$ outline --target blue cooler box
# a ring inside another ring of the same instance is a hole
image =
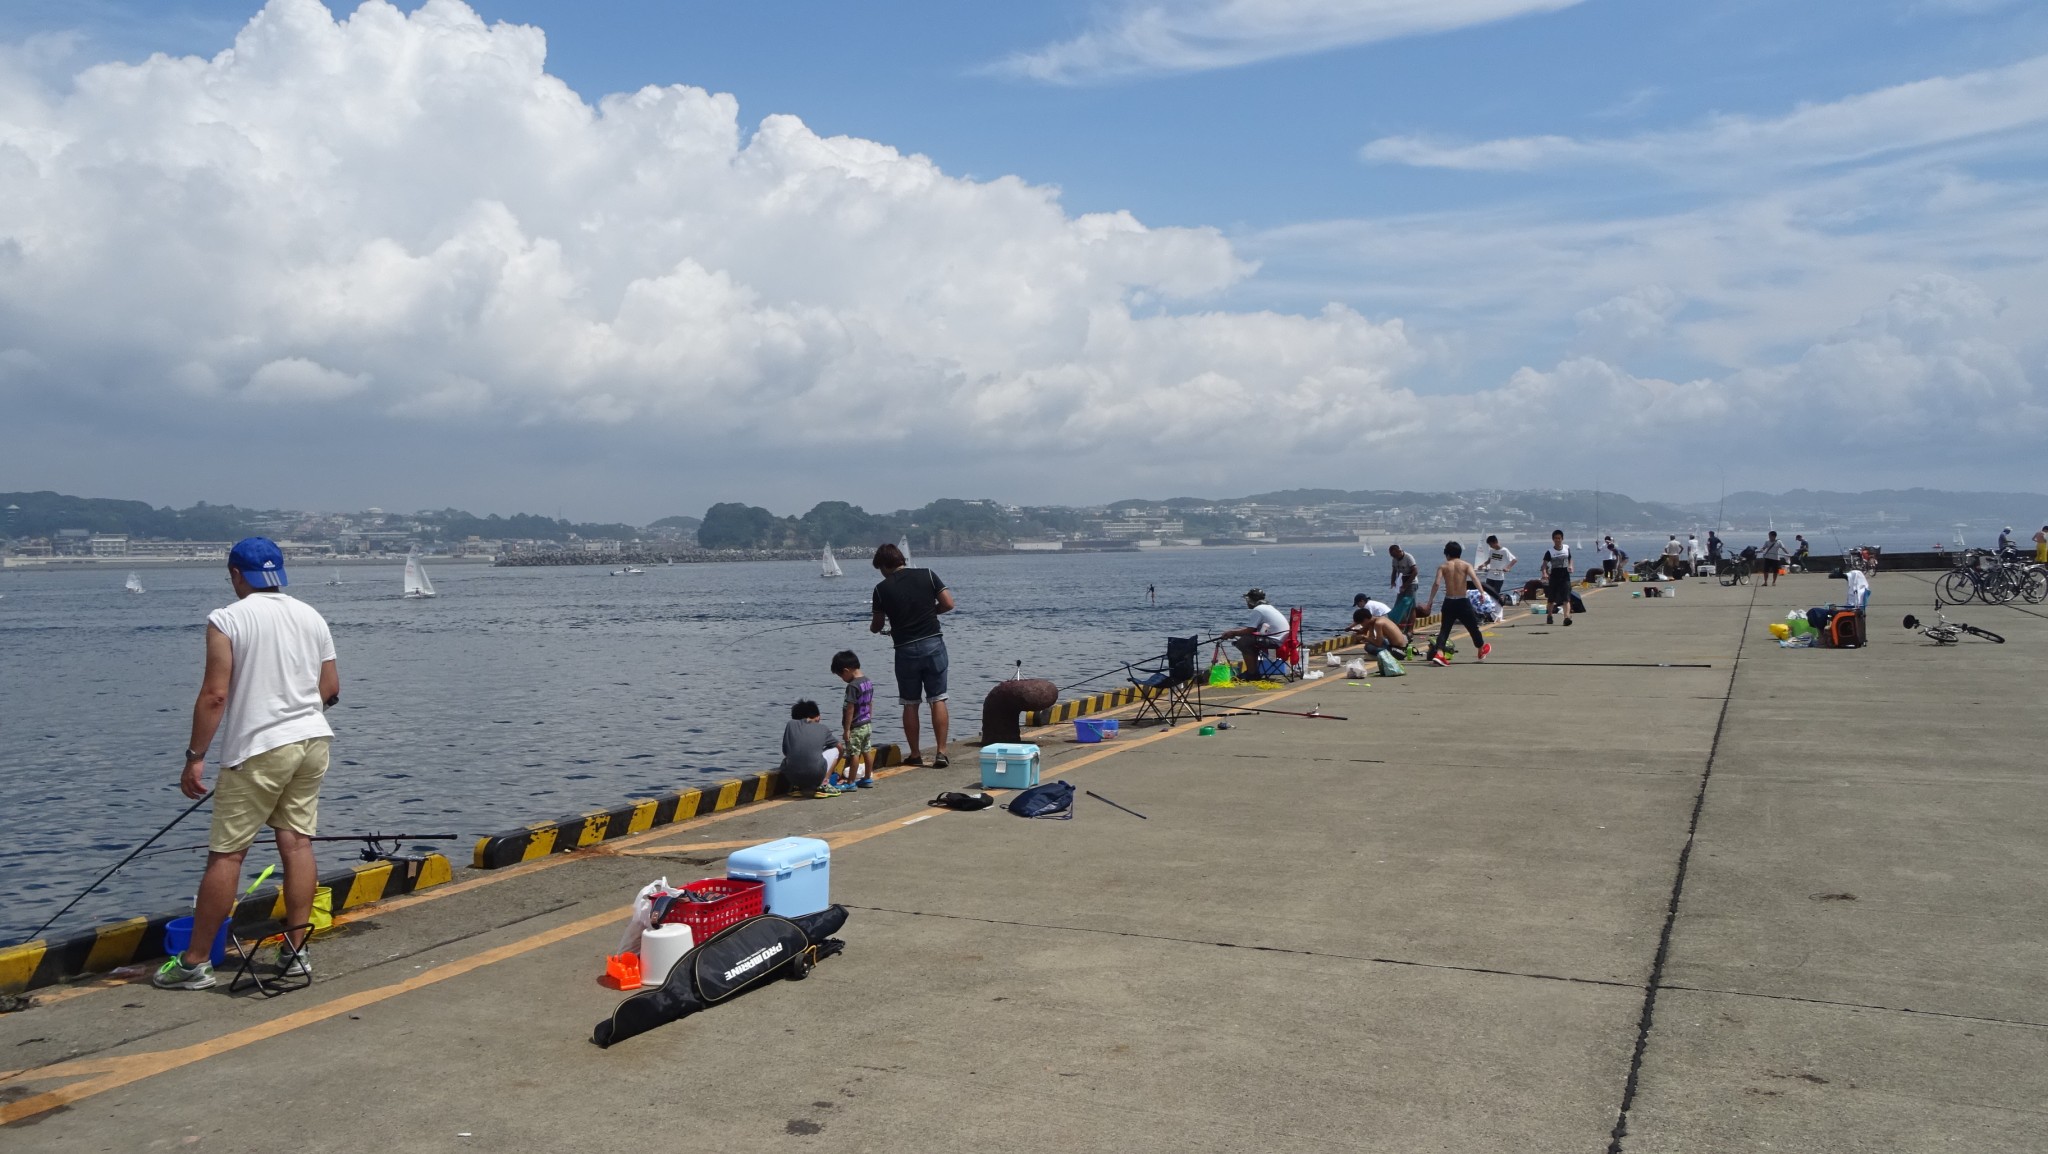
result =
[[[1010,744],[998,743],[981,747],[981,783],[984,788],[1021,789],[1037,785],[1040,777],[1040,750],[1036,744]]]
[[[825,841],[811,838],[790,837],[732,852],[728,860],[727,878],[758,881],[764,885],[764,912],[789,917],[819,912],[831,905],[829,893],[830,847]]]

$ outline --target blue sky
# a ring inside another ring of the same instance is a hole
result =
[[[1079,275],[1122,312],[1075,347],[1004,363],[994,346],[1035,348],[1064,325],[986,334],[995,345],[937,355],[926,337],[843,357],[819,343],[718,391],[800,388],[810,401],[896,357],[919,362],[917,389],[961,389],[931,435],[959,448],[953,486],[883,468],[875,486],[898,500],[996,488],[986,453],[1019,418],[1045,425],[1065,399],[1088,396],[1135,421],[1188,395],[1214,398],[1216,416],[1273,398],[1312,482],[1366,485],[1344,455],[1476,438],[1492,472],[1402,464],[1412,483],[1542,483],[1546,457],[1523,444],[1580,432],[1632,462],[1657,463],[1656,441],[1688,429],[1739,438],[1761,414],[1855,430],[1854,480],[1876,484],[2022,482],[2033,456],[2021,442],[1940,464],[1902,462],[1913,437],[2034,436],[2043,426],[2043,215],[2048,5],[1993,0],[1711,0],[1682,4],[1554,0],[1168,0],[1163,4],[753,3],[475,1],[481,19],[544,29],[547,70],[587,102],[653,84],[733,94],[742,142],[771,114],[792,114],[815,137],[848,137],[927,157],[963,193],[1003,195],[1003,177],[1055,193],[1067,221],[1123,212],[1147,228],[1148,254]],[[16,117],[114,115],[65,98],[74,73],[95,62],[220,53],[252,20],[255,3],[16,0],[0,16],[13,74],[43,86]],[[580,408],[478,399],[462,421],[493,430],[451,456],[488,457],[492,438],[551,428],[569,443],[562,469],[597,500],[611,482],[600,443],[645,433],[644,411],[595,371]],[[1200,436],[1119,449],[1052,430],[1045,450],[1069,458],[1063,479],[992,494],[1020,500],[1230,489],[1227,470],[1184,464]],[[384,420],[362,418],[378,440],[465,438],[378,392],[406,355],[346,364],[306,350],[286,325],[266,362],[320,396],[379,396]],[[760,248],[709,266],[780,309],[847,309],[806,296],[800,267],[755,267]],[[923,262],[999,265],[1000,212],[919,242]],[[75,387],[62,399],[17,375],[15,387],[73,422],[110,422]],[[1199,337],[1152,334],[1141,354],[1103,334],[1194,317],[1214,320]],[[1640,496],[1695,496],[1706,475],[1688,466],[1644,482]],[[824,495],[815,477],[764,478],[785,505]],[[1514,442],[1475,432],[1472,410],[1525,418]],[[812,441],[736,422],[730,428],[804,458]],[[512,203],[519,236],[546,235],[545,211]],[[715,489],[678,465],[673,482],[687,504]],[[242,238],[257,263],[282,260],[267,234]],[[1782,486],[1851,479],[1783,466]],[[590,286],[614,274],[586,261],[563,275]],[[999,272],[1058,298],[1036,267]],[[173,375],[212,354],[177,354],[158,367]],[[352,220],[364,244],[399,226]],[[1271,378],[1221,364],[1288,362]],[[1754,455],[1782,462],[1788,442],[1773,435]],[[1258,336],[1270,313],[1297,327]],[[1623,418],[1557,415],[1590,405]],[[1212,365],[1168,353],[1208,348]],[[706,261],[686,244],[662,258]],[[64,353],[22,346],[46,366]],[[942,284],[915,299],[955,299]],[[400,244],[420,252],[432,228]]]

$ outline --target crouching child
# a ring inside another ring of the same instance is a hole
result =
[[[780,773],[791,792],[800,797],[818,798],[836,796],[839,791],[828,786],[826,780],[832,763],[837,757],[840,745],[839,737],[822,722],[819,706],[813,700],[799,700],[791,709],[791,719],[786,723],[782,739],[782,758]]]

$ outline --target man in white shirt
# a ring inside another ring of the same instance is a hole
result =
[[[1704,554],[1703,548],[1696,535],[1689,532],[1685,546],[1689,575],[1696,577],[1700,575],[1700,569]]]
[[[1486,547],[1481,553],[1480,564],[1474,567],[1486,591],[1498,602],[1502,601],[1504,585],[1509,573],[1517,563],[1517,557],[1501,544],[1497,535],[1490,535],[1485,538]]]
[[[151,980],[160,988],[205,989],[216,984],[209,958],[215,933],[232,911],[246,852],[264,825],[273,829],[284,872],[285,925],[294,930],[310,922],[318,871],[310,839],[317,829],[317,797],[328,763],[332,732],[323,712],[339,701],[339,681],[331,632],[319,612],[282,592],[286,579],[281,550],[267,538],[251,537],[236,543],[229,555],[229,574],[237,602],[208,615],[205,673],[195,705],[180,787],[187,798],[205,797],[206,752],[218,732],[222,740],[207,863],[196,903],[191,944],[183,954],[166,960]],[[301,930],[282,952],[286,976],[309,975]]]
[[[1682,561],[1683,547],[1673,533],[1662,550],[1664,576],[1668,578],[1676,578],[1682,575]]]
[[[1243,658],[1246,679],[1256,678],[1259,671],[1259,660],[1262,654],[1277,651],[1285,642],[1289,629],[1288,618],[1265,600],[1266,596],[1261,589],[1252,588],[1245,595],[1246,605],[1254,615],[1250,625],[1226,630],[1220,638],[1231,640]]]

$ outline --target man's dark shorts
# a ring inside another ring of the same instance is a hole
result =
[[[937,635],[907,643],[895,649],[894,660],[900,700],[907,705],[914,705],[922,700],[934,702],[945,700],[948,695],[947,681],[948,657],[943,636]]]

